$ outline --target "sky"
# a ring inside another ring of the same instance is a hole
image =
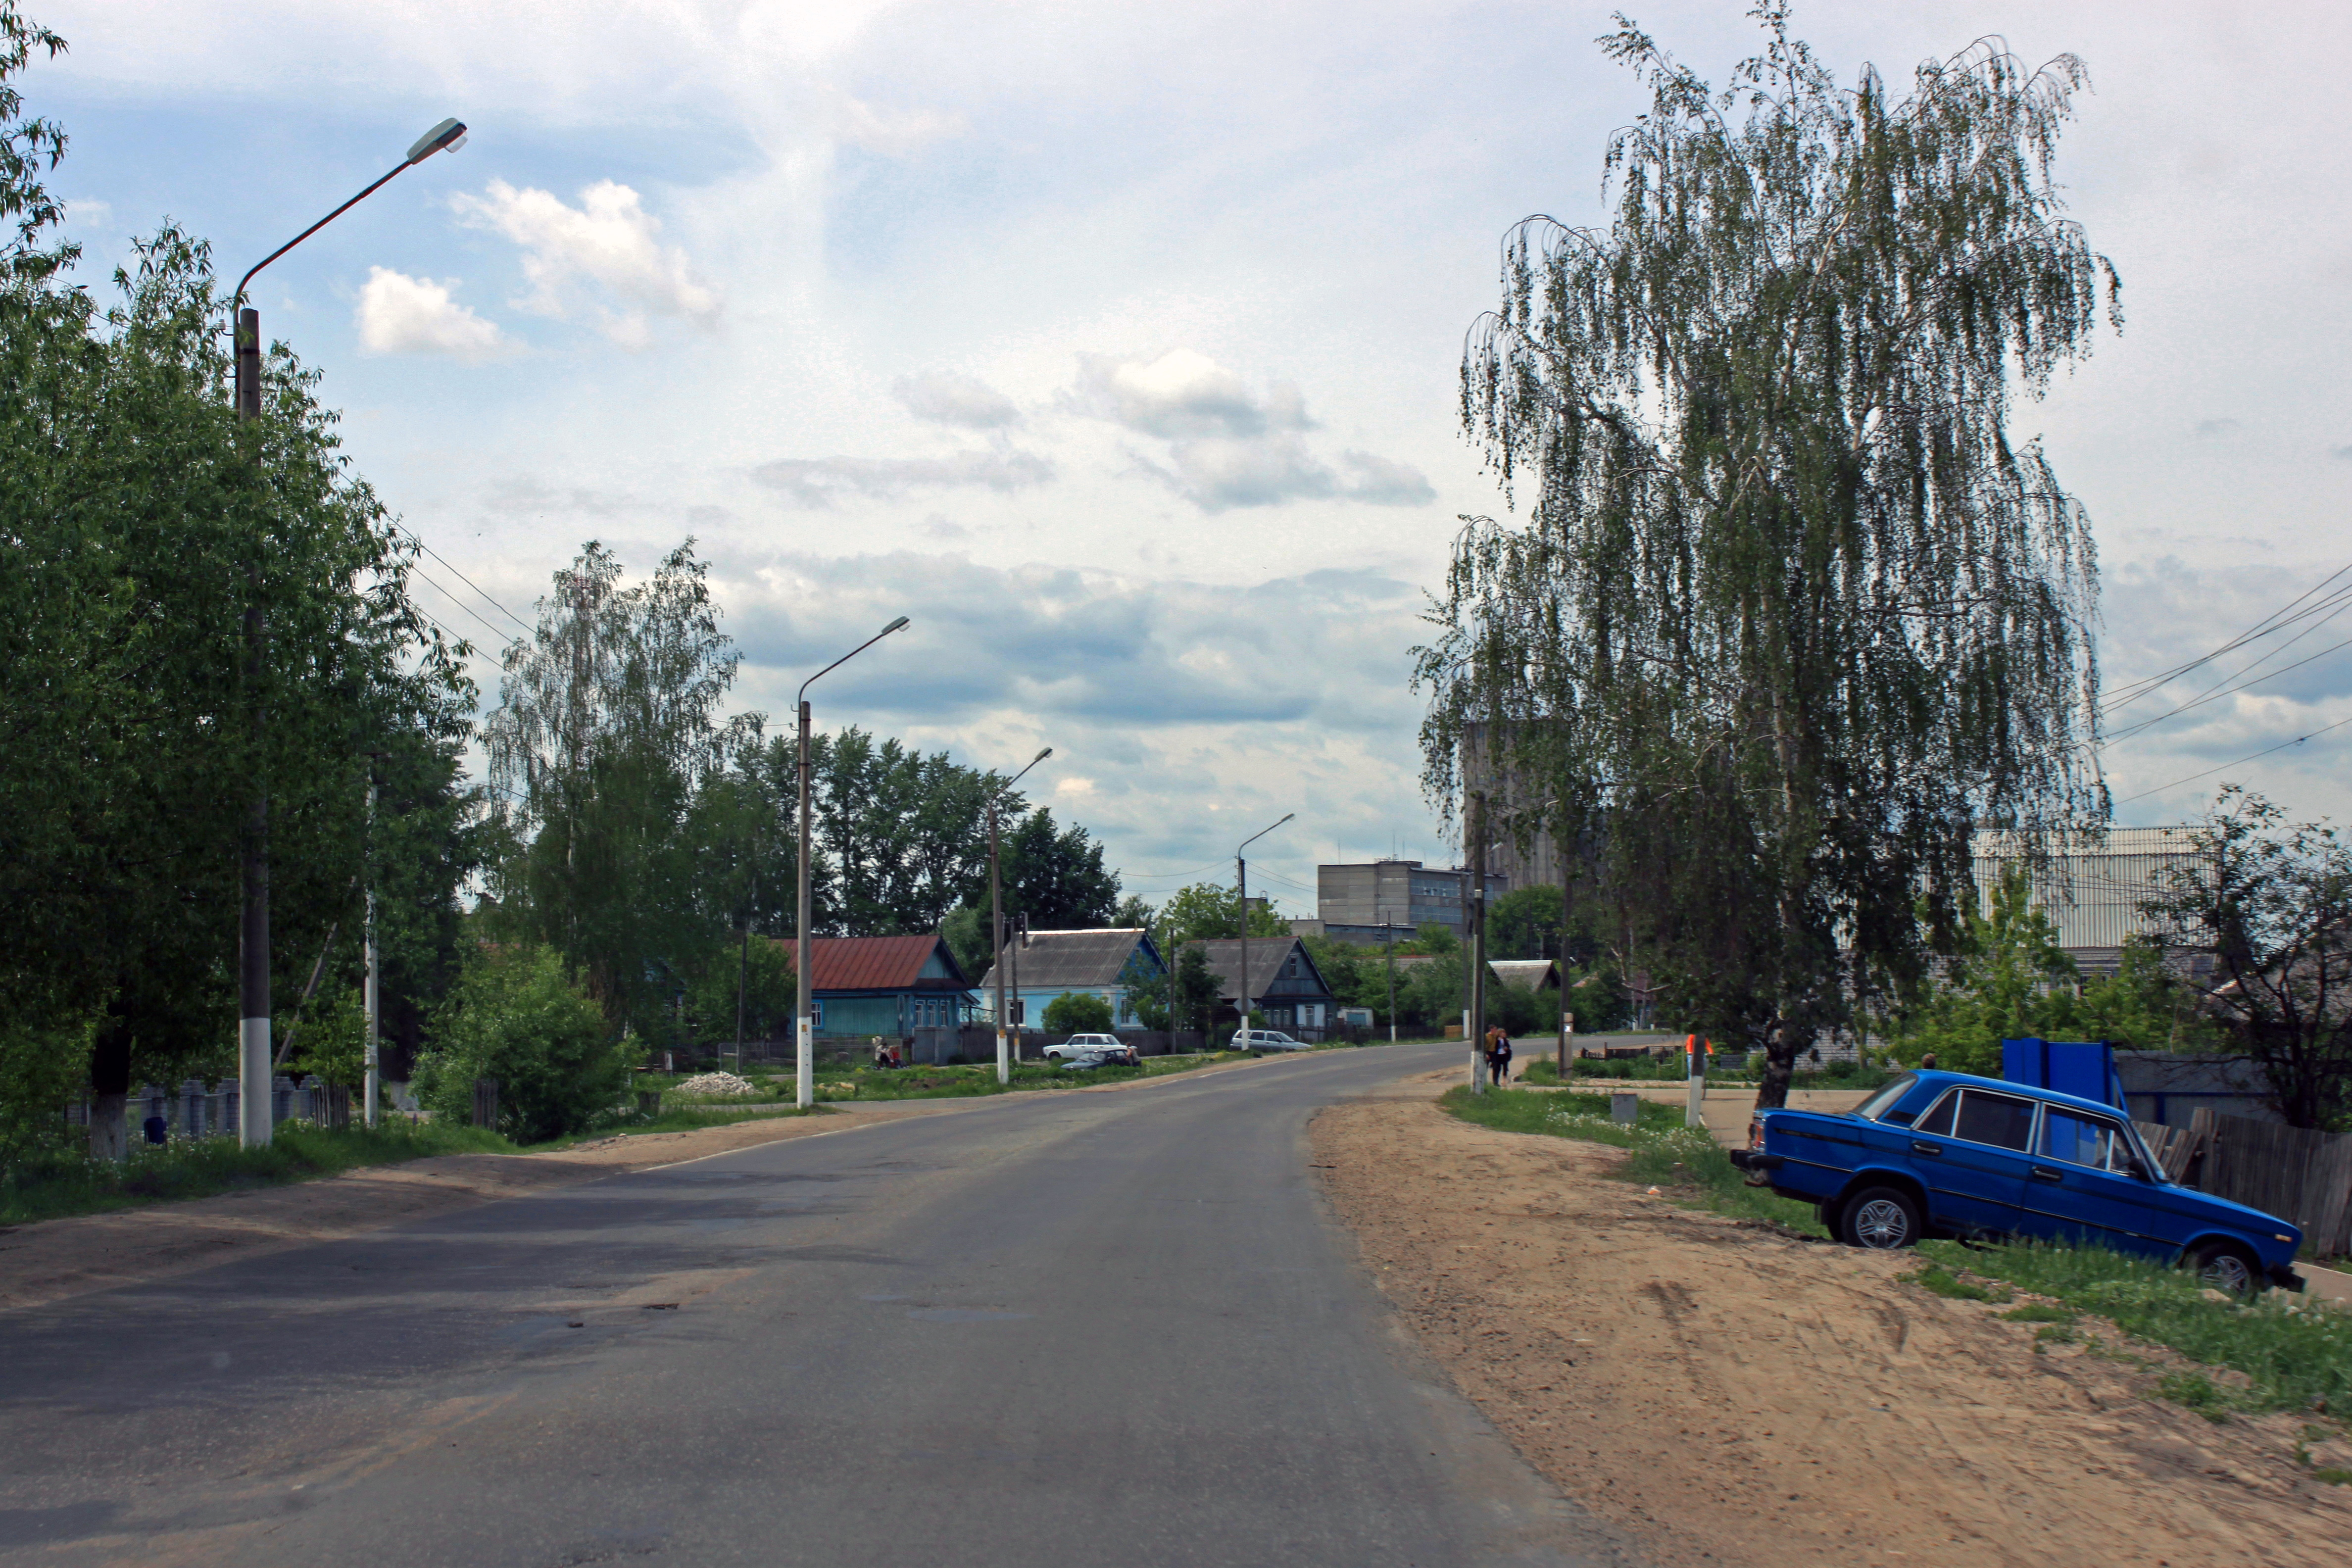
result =
[[[899,614],[912,623],[811,689],[819,727],[852,724],[1008,771],[1053,746],[1024,787],[1102,839],[1129,889],[1156,900],[1187,881],[1230,878],[1236,842],[1294,812],[1250,850],[1252,889],[1308,916],[1318,861],[1394,853],[1451,863],[1444,821],[1422,793],[1411,654],[1461,516],[1507,510],[1455,413],[1463,335],[1496,297],[1500,237],[1526,215],[1599,222],[1605,139],[1646,105],[1636,82],[1599,51],[1608,5],[705,3],[26,0],[72,47],[26,79],[28,100],[73,138],[53,183],[95,279],[167,216],[208,239],[233,277],[384,170],[445,114],[471,127],[465,147],[412,168],[260,277],[264,330],[322,370],[355,467],[427,547],[420,600],[448,628],[493,651],[589,538],[642,573],[691,534],[743,659],[735,699],[787,727],[795,687]],[[2032,63],[2071,51],[2092,74],[2057,166],[2074,216],[2123,275],[2126,325],[2015,417],[2091,515],[2104,572],[2103,675],[2116,694],[2223,645],[2352,562],[2352,415],[2342,374],[2352,302],[2352,159],[2336,105],[2352,13],[2305,5],[1916,4],[1801,4],[1795,26],[1847,81],[1868,60],[1892,79],[1993,33]],[[2124,824],[2190,821],[2225,780],[2264,791],[2301,819],[2351,810],[2351,712],[2352,612],[2260,642],[2116,710],[2102,763]],[[1717,81],[1759,39],[1739,3],[1636,6],[1637,18],[1679,58]],[[2302,632],[2263,681],[2133,731]]]

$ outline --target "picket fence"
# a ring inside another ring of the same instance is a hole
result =
[[[225,1079],[209,1089],[202,1079],[190,1078],[174,1089],[154,1085],[141,1086],[127,1097],[125,1115],[132,1140],[140,1140],[146,1122],[159,1117],[164,1121],[167,1138],[183,1139],[236,1135],[242,1095],[237,1079]],[[299,1081],[281,1075],[273,1079],[270,1094],[273,1124],[300,1119],[330,1125],[347,1124],[350,1115],[350,1092],[310,1076]],[[66,1112],[69,1125],[88,1127],[91,1106],[86,1098],[68,1102]]]

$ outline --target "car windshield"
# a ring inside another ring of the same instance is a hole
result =
[[[1875,1121],[1899,1100],[1916,1081],[1916,1075],[1906,1073],[1874,1091],[1853,1110],[1853,1114],[1865,1119]]]

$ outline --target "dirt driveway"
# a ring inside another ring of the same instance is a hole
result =
[[[1675,1205],[1607,1177],[1620,1155],[1601,1145],[1471,1127],[1434,1107],[1445,1073],[1326,1110],[1310,1133],[1329,1200],[1360,1241],[1363,1260],[1427,1348],[1528,1459],[1570,1494],[1636,1537],[1657,1563],[1754,1565],[1895,1563],[2047,1565],[2343,1564],[2352,1561],[2352,1489],[2314,1480],[2293,1456],[2302,1425],[2284,1415],[2216,1424],[2147,1394],[2161,1373],[2067,1345],[2035,1352],[2034,1325],[1999,1321],[1999,1307],[1944,1300],[1902,1281],[1917,1261],[1800,1241]],[[2315,1456],[2324,1465],[2352,1466],[2352,1450],[2329,1443]]]

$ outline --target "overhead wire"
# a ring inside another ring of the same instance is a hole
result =
[[[439,563],[484,600],[528,635],[533,628],[468,577],[435,550],[412,530],[395,521],[390,525],[404,535],[422,551]],[[503,632],[498,634],[502,639],[505,636]]]
[[[2125,707],[2165,685],[2260,637],[2284,627],[2352,595],[2352,584],[2348,584],[2298,615],[2290,614],[2306,600],[2352,571],[2352,563],[2347,564],[2305,591],[2293,601],[2207,654],[2124,687],[2120,693],[2110,693],[2101,706],[2103,711],[2111,711]]]
[[[2187,784],[2193,783],[2242,764],[2301,744],[2309,740],[2352,724],[2352,718],[2347,718],[2289,741],[2160,786],[2113,801],[2113,805],[2126,804],[2162,793]]]

